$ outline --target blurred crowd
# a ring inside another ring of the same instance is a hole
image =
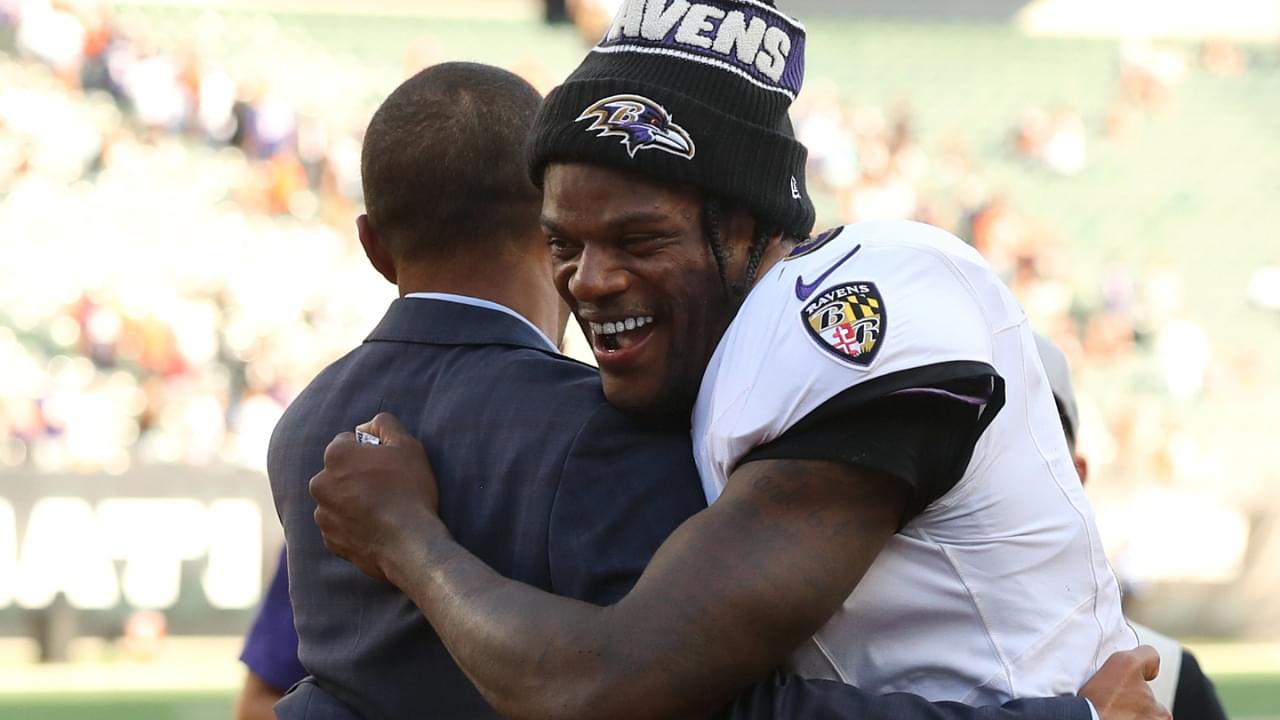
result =
[[[359,154],[362,126],[378,98],[332,106],[306,102],[263,75],[235,73],[198,48],[161,51],[141,27],[126,27],[94,0],[0,0],[0,392],[0,466],[34,466],[44,471],[123,472],[136,462],[229,463],[262,468],[271,428],[287,403],[320,368],[361,339],[383,311],[392,290],[369,270],[349,226],[360,204]],[[826,225],[870,219],[918,219],[945,227],[980,249],[1021,298],[1035,327],[1055,340],[1092,387],[1106,388],[1107,377],[1137,378],[1142,390],[1110,404],[1084,394],[1081,445],[1100,470],[1144,484],[1195,482],[1207,460],[1198,440],[1171,420],[1168,405],[1218,392],[1279,392],[1260,357],[1216,354],[1205,329],[1189,312],[1188,291],[1179,275],[1163,266],[1108,265],[1099,282],[1081,283],[1065,270],[1065,237],[1018,205],[987,173],[989,159],[958,136],[925,148],[908,103],[882,107],[849,103],[834,83],[812,78],[794,113],[798,135],[811,148],[811,175]],[[1176,104],[1179,86],[1188,73],[1239,74],[1247,61],[1230,43],[1213,42],[1196,57],[1144,42],[1121,45],[1110,103],[1102,117],[1086,117],[1073,107],[1031,107],[1009,120],[1003,153],[1028,167],[1070,181],[1089,167],[1091,145],[1126,141]],[[1259,268],[1248,294],[1258,306],[1280,310],[1280,268]],[[407,66],[420,67],[433,55],[429,42],[411,50]],[[544,91],[552,83],[545,69],[530,65],[525,74]]]
[[[345,120],[366,117],[371,108],[355,108],[320,118],[303,113],[289,98],[258,77],[237,78],[195,52],[181,55],[155,50],[143,32],[124,30],[98,2],[3,2],[0,9],[0,349],[0,465],[33,465],[41,470],[122,473],[135,462],[230,463],[262,468],[268,436],[284,406],[323,365],[357,342],[391,297],[365,269],[363,255],[347,228],[361,199],[359,177],[360,124]]]
[[[97,0],[23,0],[5,13],[13,30],[12,42],[20,57],[39,61],[53,73],[72,100],[106,98],[127,117],[127,128],[104,127],[97,145],[75,148],[83,153],[95,153],[89,169],[95,171],[110,153],[115,142],[131,136],[145,140],[178,135],[197,143],[238,149],[253,170],[236,189],[235,200],[249,212],[292,215],[309,220],[323,207],[335,204],[341,212],[360,202],[359,155],[362,107],[344,117],[303,112],[281,86],[260,75],[235,77],[196,47],[188,46],[178,53],[158,50],[142,29],[131,31],[115,22],[106,4]],[[79,157],[68,157],[62,170],[71,172]],[[10,102],[20,104],[25,98],[15,97]],[[46,98],[32,98],[30,102],[47,102]],[[38,108],[29,114],[42,115]]]
[[[834,83],[811,79],[795,111],[797,132],[810,150],[810,183],[831,199],[832,221],[847,222],[876,219],[914,219],[944,227],[976,247],[1015,291],[1036,327],[1063,347],[1075,367],[1082,370],[1123,363],[1141,355],[1155,362],[1164,396],[1175,399],[1195,399],[1204,391],[1211,347],[1204,328],[1188,315],[1182,278],[1165,266],[1135,268],[1117,263],[1105,269],[1101,282],[1084,289],[1072,281],[1064,260],[1066,239],[1057,230],[1026,213],[984,173],[983,158],[969,149],[961,136],[947,139],[931,154],[918,141],[912,109],[905,103],[890,107],[852,104],[844,101]],[[1188,68],[1182,52],[1145,43],[1127,43],[1120,48],[1113,98],[1104,117],[1086,120],[1076,109],[1032,107],[1011,123],[1006,153],[1049,174],[1074,177],[1088,167],[1090,143],[1121,141],[1140,130],[1147,118],[1167,111]],[[1227,43],[1206,44],[1201,69],[1217,73],[1241,73],[1242,55]],[[1255,297],[1268,296],[1268,276],[1259,271]],[[1114,449],[1100,453],[1109,457],[1117,454]]]
[[[930,151],[919,141],[914,114],[907,103],[884,106],[849,103],[834,83],[811,78],[794,112],[798,134],[810,150],[810,186],[827,199],[828,224],[877,219],[913,219],[944,227],[979,249],[1019,297],[1034,327],[1063,349],[1082,383],[1080,447],[1102,487],[1090,489],[1100,507],[1108,547],[1121,574],[1133,579],[1227,581],[1241,570],[1250,531],[1249,500],[1267,498],[1264,473],[1247,472],[1220,442],[1208,442],[1180,420],[1189,401],[1229,404],[1280,392],[1274,360],[1254,354],[1247,343],[1215,346],[1193,305],[1195,293],[1184,276],[1162,263],[1134,265],[1112,260],[1086,281],[1066,260],[1069,238],[1022,207],[991,177],[994,158],[1071,183],[1088,168],[1092,144],[1129,142],[1176,107],[1180,85],[1191,71],[1231,77],[1245,72],[1245,56],[1228,42],[1206,42],[1194,60],[1185,48],[1134,41],[1120,44],[1110,101],[1100,117],[1087,117],[1072,107],[1030,107],[1009,122],[1004,148],[994,155],[972,152],[965,137],[946,137]],[[1280,309],[1280,270],[1271,266],[1256,270],[1248,292],[1256,308]]]
[[[981,161],[959,136],[945,140],[938,151],[930,154],[917,140],[912,112],[905,103],[889,108],[844,103],[834,83],[811,82],[796,111],[797,133],[810,149],[812,184],[831,198],[837,222],[883,219],[914,219],[944,227],[976,247],[1016,292],[1031,317],[1033,325],[1062,345],[1077,366],[1097,364],[1128,356],[1165,330],[1177,307],[1178,276],[1154,270],[1149,277],[1138,277],[1130,267],[1113,267],[1095,297],[1082,297],[1070,283],[1063,262],[1064,240],[1055,229],[1033,219],[985,175]],[[1070,109],[1049,109],[1029,108],[1011,129],[1008,152],[1045,172],[1074,176],[1086,167],[1090,137],[1080,113]],[[1168,388],[1171,394],[1192,397],[1198,392],[1202,373],[1184,363],[1169,374],[1179,379]],[[1184,358],[1201,357],[1208,350],[1198,341],[1199,348],[1178,354]],[[1128,92],[1118,103],[1129,104]]]

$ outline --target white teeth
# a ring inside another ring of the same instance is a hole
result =
[[[613,322],[597,323],[590,323],[589,325],[593,333],[600,335],[610,335],[641,328],[654,322],[653,316],[644,316],[642,317],[633,317]]]

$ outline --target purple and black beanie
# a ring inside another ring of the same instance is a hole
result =
[[[530,137],[531,175],[540,188],[546,164],[559,161],[599,163],[691,187],[750,209],[759,221],[797,238],[808,238],[815,221],[815,210],[805,183],[806,149],[796,138],[787,112],[804,84],[805,26],[778,11],[769,0],[626,0],[606,35],[564,84],[550,93],[536,119]]]

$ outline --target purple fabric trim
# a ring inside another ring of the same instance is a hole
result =
[[[271,582],[258,615],[247,637],[240,659],[250,670],[279,691],[284,692],[308,674],[298,659],[298,642],[288,590],[286,555],[282,551],[277,571]]]
[[[960,401],[973,406],[978,407],[985,405],[988,401],[990,397],[981,397],[959,394],[936,388],[910,388],[890,393],[890,396],[901,395],[931,395],[944,397]]]

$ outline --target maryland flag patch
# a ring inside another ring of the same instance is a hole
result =
[[[874,282],[853,282],[832,286],[816,295],[802,308],[801,315],[806,328],[821,348],[845,362],[864,367],[870,366],[883,342],[887,320],[885,304]]]

